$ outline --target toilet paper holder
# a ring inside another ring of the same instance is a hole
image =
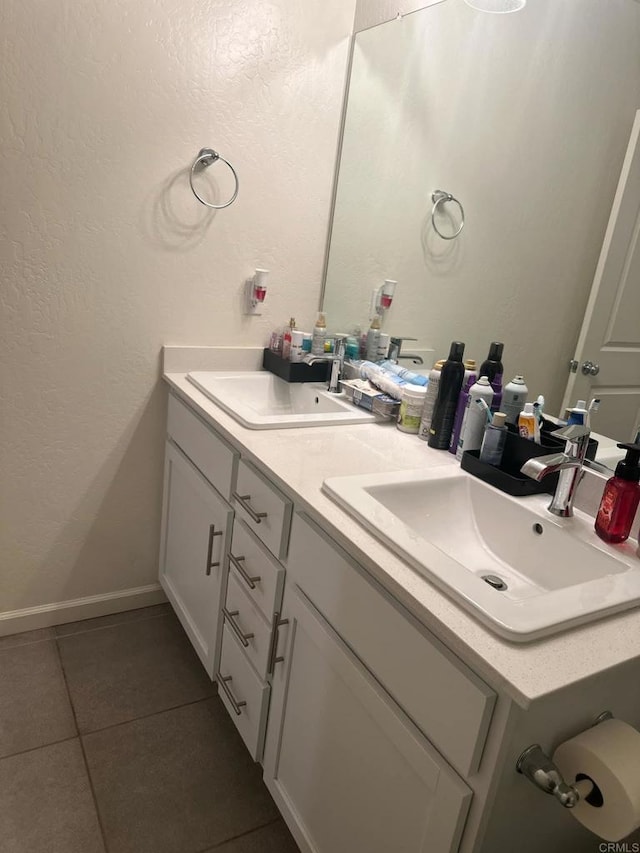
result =
[[[547,755],[539,744],[532,744],[521,753],[516,762],[516,771],[526,777],[538,788],[544,792],[552,795],[566,808],[572,808],[576,806],[580,799],[587,799],[595,794],[594,784],[586,777],[579,787],[575,784],[568,784],[557,767]],[[596,718],[594,726],[613,718],[613,714],[609,711],[605,711]]]

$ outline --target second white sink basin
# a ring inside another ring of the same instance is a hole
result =
[[[202,371],[189,373],[187,377],[196,387],[243,425],[252,429],[268,429],[363,423],[374,421],[376,416],[354,406],[344,395],[329,393],[325,383],[289,383],[267,371],[249,372],[212,372]]]
[[[503,636],[516,641],[531,640],[640,603],[640,564],[630,543],[610,548],[594,534],[592,518],[577,512],[573,519],[558,519],[546,511],[550,496],[510,497],[453,466],[423,470],[327,479],[323,489],[370,531]]]

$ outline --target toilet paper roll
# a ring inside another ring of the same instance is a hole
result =
[[[616,719],[609,719],[562,743],[555,751],[553,759],[567,783],[574,784],[578,780],[582,798],[571,811],[572,815],[593,833],[608,841],[620,841],[640,826],[640,732],[624,722]],[[590,791],[584,776],[594,783],[594,788]]]

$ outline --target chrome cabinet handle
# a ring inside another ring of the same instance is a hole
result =
[[[210,576],[212,568],[220,566],[220,561],[212,562],[213,544],[214,538],[223,535],[223,530],[217,531],[215,529],[215,524],[210,524],[209,532],[208,547],[206,567],[205,575]]]
[[[267,513],[263,512],[256,512],[248,503],[251,497],[250,495],[240,495],[235,491],[232,496],[232,497],[237,500],[245,511],[249,514],[253,521],[257,524],[261,523],[262,519],[267,517]]]
[[[256,583],[261,582],[261,577],[257,576],[251,577],[247,572],[241,562],[245,560],[244,556],[237,557],[230,552],[229,553],[229,560],[250,589],[256,589]]]
[[[248,640],[254,638],[255,634],[253,633],[243,633],[240,627],[237,623],[234,618],[239,615],[239,610],[230,611],[223,605],[222,611],[224,618],[238,639],[246,649],[249,645]]]
[[[278,632],[280,627],[289,624],[289,619],[280,619],[280,613],[275,611],[274,615],[273,626],[267,671],[268,674],[273,675],[276,663],[283,662],[284,658],[280,656],[277,656],[278,640]]]
[[[239,716],[242,712],[242,708],[248,704],[243,700],[240,701],[236,700],[227,683],[232,681],[232,676],[223,677],[219,671],[216,673],[216,679],[222,688],[233,708],[234,712]]]

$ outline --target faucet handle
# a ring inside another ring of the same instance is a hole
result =
[[[552,435],[565,440],[566,442],[564,453],[583,462],[587,452],[590,433],[590,429],[587,426],[578,424],[571,424],[553,432]]]
[[[551,434],[556,437],[570,441],[576,441],[582,438],[590,436],[590,428],[584,425],[576,424],[571,424],[552,432]]]

